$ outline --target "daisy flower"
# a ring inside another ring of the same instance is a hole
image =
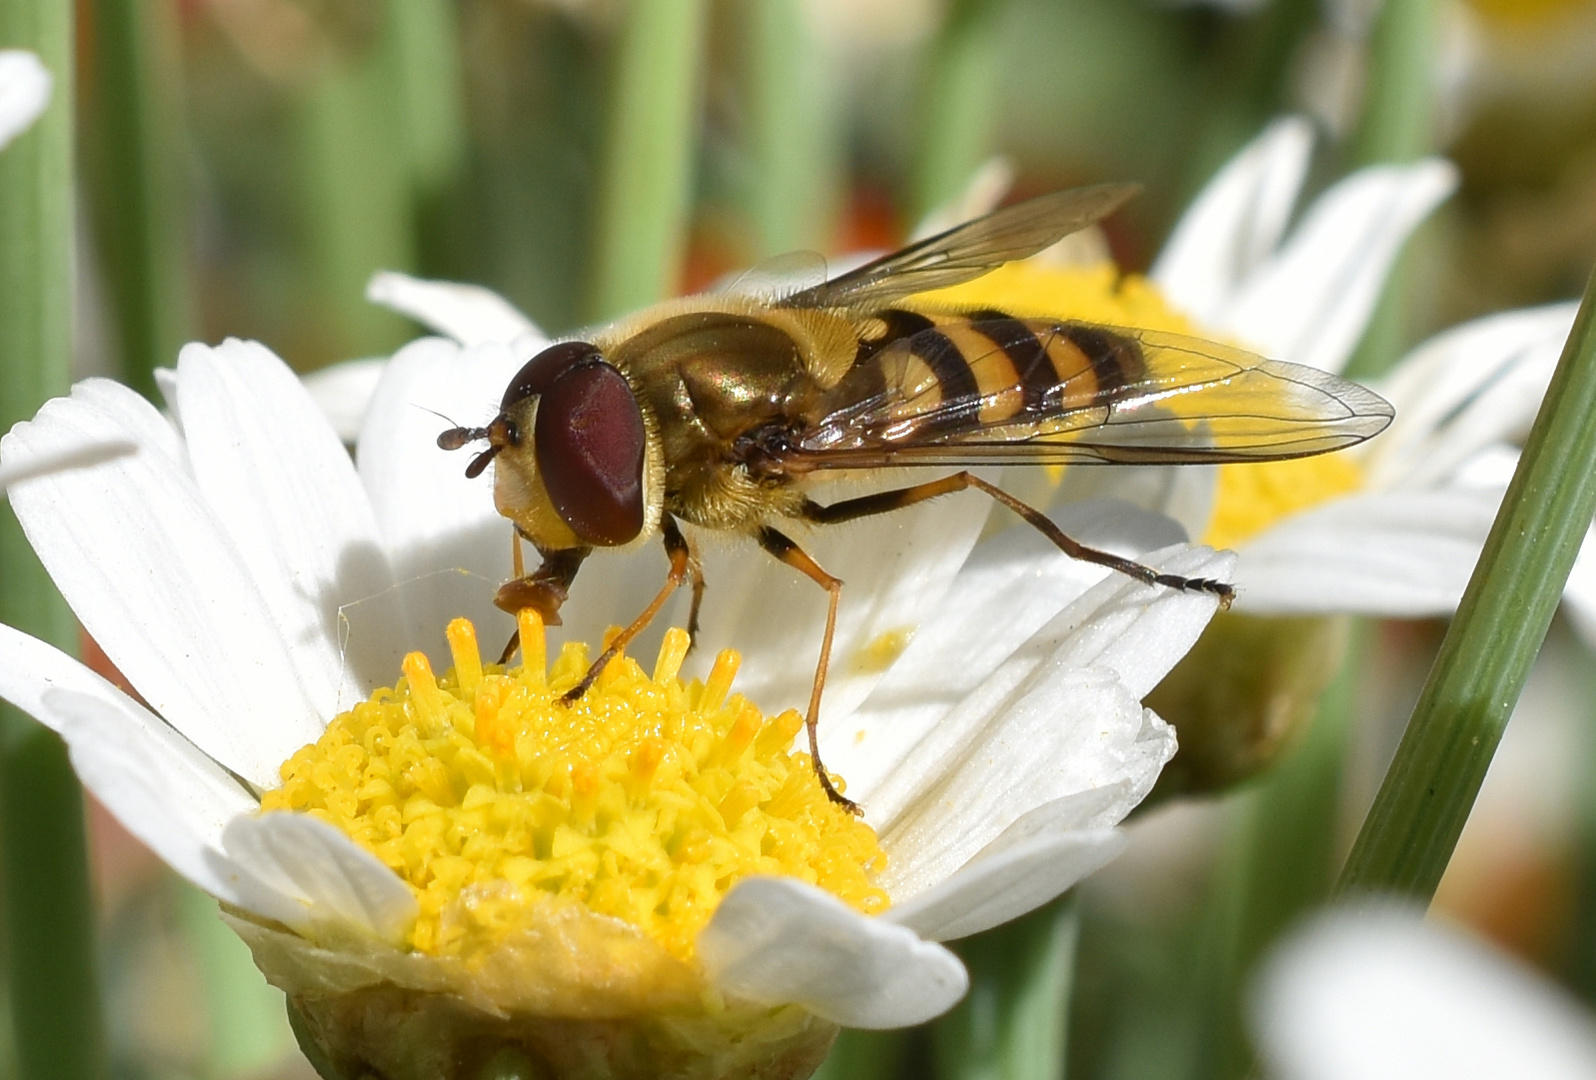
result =
[[[51,75],[37,55],[26,50],[0,50],[0,150],[33,124],[48,106],[52,87]]]
[[[500,1051],[526,1055],[556,1075],[656,1075],[665,1061],[681,1076],[806,1075],[840,1024],[881,1028],[927,1020],[960,998],[967,976],[942,941],[990,927],[1049,900],[1119,851],[1117,824],[1146,793],[1175,747],[1171,730],[1139,702],[1196,638],[1214,610],[1213,597],[1149,589],[1066,559],[1017,530],[975,546],[988,509],[981,498],[952,498],[813,539],[816,555],[848,581],[822,739],[823,758],[867,811],[862,823],[827,802],[791,739],[802,720],[782,708],[805,700],[824,604],[767,558],[711,549],[701,655],[685,663],[683,635],[663,633],[652,668],[618,660],[575,709],[551,704],[607,625],[630,618],[665,572],[658,553],[596,557],[564,610],[571,641],[542,650],[536,620],[521,623],[526,665],[506,671],[481,659],[476,631],[496,645],[510,629],[490,598],[509,570],[508,531],[484,486],[433,445],[442,411],[468,419],[493,406],[536,332],[489,293],[394,280],[459,336],[413,342],[386,366],[361,431],[357,466],[290,369],[259,344],[188,345],[164,380],[169,416],[115,382],[88,380],[0,439],[0,461],[19,470],[85,442],[128,441],[137,453],[16,482],[10,497],[31,543],[84,626],[138,693],[134,698],[43,642],[0,626],[0,694],[62,734],[83,782],[142,840],[213,897],[294,1007],[301,1043],[328,1075],[459,1076]],[[1180,543],[1167,520],[1101,504],[1073,509],[1067,528],[1176,574],[1225,577],[1230,557]]]
[[[1454,328],[1419,346],[1372,386],[1394,405],[1397,418],[1383,436],[1348,453],[1248,470],[1221,467],[1208,519],[1195,521],[1194,535],[1241,552],[1238,581],[1242,610],[1263,614],[1356,613],[1400,617],[1442,615],[1455,608],[1505,489],[1505,478],[1485,465],[1532,420],[1578,305],[1567,303],[1492,315]],[[1305,121],[1279,121],[1216,177],[1177,227],[1151,275],[1169,301],[1204,329],[1272,356],[1339,373],[1361,335],[1388,267],[1408,233],[1455,185],[1455,170],[1440,160],[1364,169],[1332,188],[1308,209],[1290,237],[1280,241],[1306,167],[1310,137]]]

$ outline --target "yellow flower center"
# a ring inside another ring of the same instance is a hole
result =
[[[1019,317],[1076,319],[1114,326],[1157,330],[1200,337],[1206,334],[1169,305],[1153,283],[1138,274],[1122,274],[1112,263],[1063,267],[1033,260],[1005,265],[969,283],[916,296],[916,306],[960,308],[991,307]],[[1362,476],[1354,460],[1345,454],[1321,454],[1307,459],[1219,465],[1213,510],[1201,541],[1215,547],[1232,547],[1254,536],[1284,518],[1362,487]]]
[[[689,641],[681,629],[668,631],[651,676],[625,655],[613,660],[583,697],[569,706],[559,699],[589,668],[586,646],[569,642],[547,671],[542,623],[530,610],[519,619],[524,665],[510,670],[482,663],[471,623],[457,618],[446,630],[455,666],[439,680],[420,652],[405,657],[403,679],[336,717],[318,741],[298,751],[281,769],[283,785],[264,796],[261,809],[308,812],[340,828],[397,872],[414,889],[421,910],[410,944],[433,955],[479,955],[529,923],[534,906],[553,900],[574,901],[640,928],[680,959],[692,957],[695,937],[732,886],[749,875],[788,875],[818,885],[867,914],[885,910],[889,897],[871,881],[886,863],[873,831],[826,798],[807,755],[789,749],[803,721],[792,709],[768,720],[741,695],[727,695],[740,661],[736,651],[721,652],[705,682],[677,678]]]

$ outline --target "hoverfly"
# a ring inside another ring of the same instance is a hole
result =
[[[504,392],[498,416],[483,428],[452,427],[437,439],[446,451],[486,439],[465,473],[475,478],[493,461],[495,506],[515,524],[515,578],[501,587],[494,602],[511,614],[530,606],[552,625],[583,561],[595,547],[622,546],[660,533],[671,565],[665,584],[645,610],[611,642],[565,699],[575,701],[682,584],[692,584],[689,634],[695,632],[705,577],[677,522],[744,535],[828,592],[828,613],[806,715],[809,748],[820,782],[833,800],[854,811],[821,767],[816,731],[841,586],[777,524],[846,522],[974,487],[1021,516],[1065,553],[1166,588],[1207,591],[1228,605],[1234,593],[1225,582],[1174,576],[1074,541],[1039,511],[964,468],[1000,464],[1180,464],[1282,459],[1346,448],[1381,431],[1394,413],[1378,395],[1326,373],[1175,334],[915,303],[917,294],[970,281],[1006,262],[1027,258],[1111,213],[1137,190],[1134,185],[1109,184],[1058,192],[999,210],[826,281],[773,297],[713,292],[666,302],[540,351],[519,370]],[[810,496],[820,472],[890,467],[940,467],[958,470],[923,483],[823,505]],[[520,538],[533,543],[543,562],[529,575],[521,566]]]

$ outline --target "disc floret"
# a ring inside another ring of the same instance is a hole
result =
[[[741,695],[728,693],[740,660],[734,650],[722,652],[704,682],[677,678],[689,641],[681,630],[668,631],[651,675],[628,656],[617,657],[583,698],[568,706],[559,697],[582,678],[589,662],[585,645],[568,643],[548,668],[541,622],[528,610],[520,619],[524,665],[508,669],[482,663],[471,623],[457,618],[447,630],[454,666],[440,679],[420,652],[405,657],[403,679],[336,717],[319,740],[299,751],[281,768],[282,786],[264,797],[261,809],[308,812],[342,829],[393,869],[414,890],[421,910],[409,943],[418,952],[471,959],[526,925],[540,905],[571,902],[638,927],[679,959],[691,960],[696,936],[733,884],[752,875],[787,875],[820,886],[867,914],[885,909],[888,895],[871,880],[886,862],[872,830],[825,797],[806,755],[789,750],[803,719],[792,709],[768,719]]]

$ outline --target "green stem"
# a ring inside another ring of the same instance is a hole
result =
[[[1322,696],[1317,713],[1302,742],[1234,803],[1208,915],[1214,926],[1205,934],[1207,967],[1200,966],[1193,981],[1193,1030],[1199,1034],[1192,1075],[1221,1080],[1245,1075],[1253,1058],[1243,1021],[1243,996],[1257,963],[1281,933],[1329,894],[1336,860],[1342,773],[1353,718],[1355,681],[1368,659],[1361,632],[1355,632],[1339,675]]]
[[[1443,874],[1508,719],[1543,640],[1571,566],[1596,508],[1596,425],[1589,421],[1596,413],[1596,279],[1593,275],[1516,471],[1398,749],[1337,884],[1338,891],[1392,890],[1428,900]]]
[[[1369,59],[1364,112],[1349,151],[1354,165],[1415,161],[1434,150],[1435,77],[1439,21],[1436,0],[1385,0],[1369,42]],[[1411,254],[1404,254],[1394,263],[1389,280],[1357,350],[1348,365],[1348,374],[1365,377],[1381,374],[1394,364],[1409,343],[1407,316],[1411,277],[1407,267]]]
[[[86,79],[84,162],[98,250],[102,257],[120,339],[121,378],[147,396],[155,397],[154,368],[174,364],[178,349],[190,336],[191,299],[184,224],[183,159],[176,6],[135,0],[94,0],[89,28],[95,64]]]
[[[1008,0],[954,0],[931,48],[922,81],[920,112],[921,133],[913,180],[913,209],[916,220],[961,193],[984,158],[991,153],[991,134],[1003,77],[1003,54],[1000,28]]]
[[[889,1080],[900,1075],[907,1050],[907,1033],[901,1030],[871,1031],[844,1029],[839,1035],[827,1059],[813,1075],[812,1080]]]
[[[694,123],[703,53],[704,0],[629,0],[614,62],[604,169],[598,190],[597,229],[589,292],[589,315],[595,319],[612,317],[662,298],[675,286],[687,230],[694,159]]]
[[[93,928],[80,789],[70,769],[63,744],[52,734],[9,707],[0,710],[0,848],[4,865],[5,957],[16,1059],[9,1073],[32,1080],[80,1080],[105,1074],[105,1053],[94,967]],[[0,44],[36,50],[53,77],[55,94],[38,124],[0,152],[0,430],[33,414],[46,398],[68,390],[71,346],[72,156],[72,6],[59,0],[8,0],[0,5]],[[7,508],[0,517],[0,620],[70,649],[75,643],[75,625]]]
[[[296,362],[313,364],[383,351],[403,341],[413,331],[406,321],[364,300],[365,284],[374,272],[385,269],[414,270],[416,259],[417,180],[424,161],[434,160],[423,119],[418,130],[394,101],[405,102],[411,88],[405,58],[412,50],[407,28],[413,19],[391,4],[371,39],[330,42],[327,46],[332,61],[299,103],[296,119],[300,158],[299,181],[309,259],[312,310],[322,331],[313,356],[295,356]]]
[[[760,257],[801,249],[822,249],[830,238],[832,179],[838,167],[833,111],[821,53],[805,21],[803,6],[796,0],[760,0],[742,7],[747,61],[748,153],[753,165],[744,196],[754,223]]]
[[[1069,896],[1013,921],[959,943],[957,950],[971,973],[971,989],[963,1001],[935,1025],[937,1075],[944,1080],[1064,1080],[1069,1008],[1080,920],[1075,897]]]

